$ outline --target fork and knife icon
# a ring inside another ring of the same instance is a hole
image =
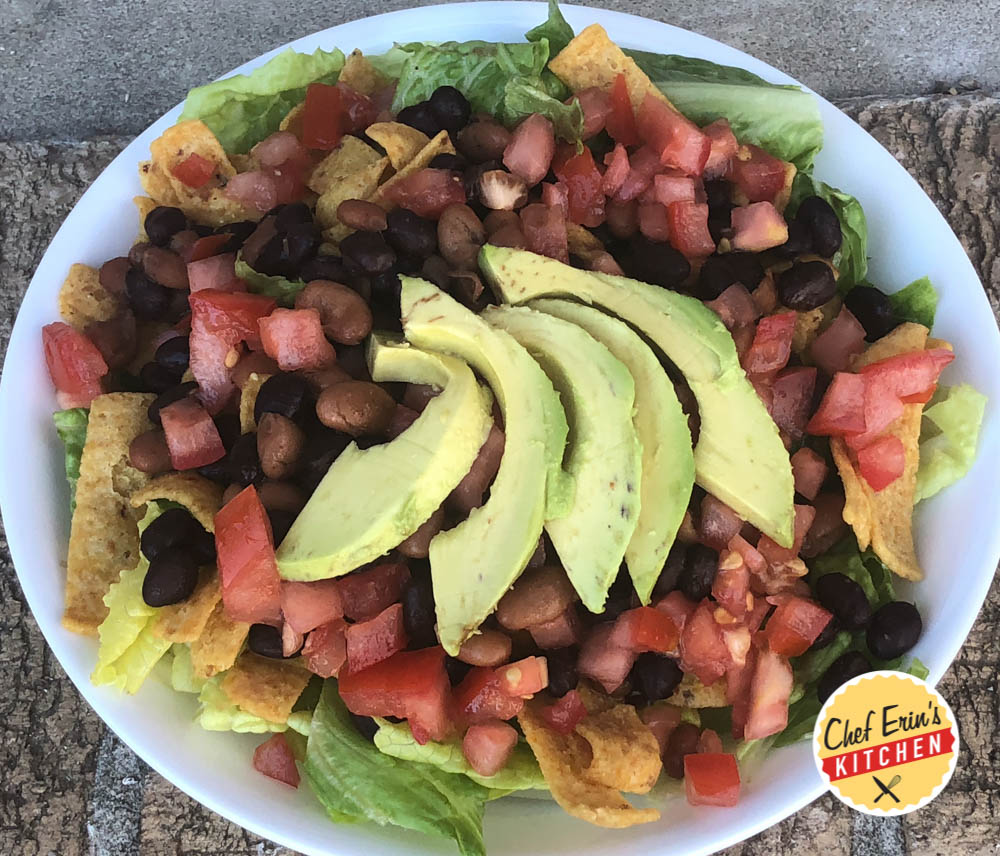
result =
[[[890,796],[896,803],[900,802],[899,798],[893,793],[891,789],[899,784],[901,780],[901,776],[897,774],[890,780],[888,785],[884,784],[878,777],[873,776],[874,781],[882,792],[875,798],[874,803],[877,803],[886,795]]]

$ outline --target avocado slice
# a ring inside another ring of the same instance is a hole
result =
[[[405,337],[416,346],[448,353],[466,360],[491,386],[503,412],[506,437],[504,453],[487,502],[457,526],[434,537],[429,548],[440,643],[453,656],[467,638],[471,636],[523,570],[536,548],[544,520],[552,515],[547,509],[547,482],[558,478],[559,506],[565,505],[566,483],[573,484],[561,467],[568,427],[556,392],[542,369],[510,335],[491,326],[435,286],[423,280],[404,276],[401,280],[401,313]]]
[[[480,253],[480,265],[490,284],[506,302],[520,304],[544,296],[567,296],[599,306],[626,321],[659,347],[684,375],[699,404],[701,434],[694,452],[696,482],[782,546],[792,545],[794,528],[793,483],[790,462],[777,428],[741,368],[733,339],[715,314],[697,299],[627,278],[575,269],[554,260],[525,251],[486,245]]]
[[[525,347],[549,377],[561,399],[571,429],[565,468],[577,482],[574,504],[564,517],[545,521],[545,526],[565,570],[585,606],[592,612],[600,614],[636,526],[640,509],[641,449],[633,423],[634,383],[627,369],[613,354],[579,326],[528,308],[488,307],[481,316],[492,326],[506,331]]]
[[[654,352],[628,325],[594,308],[565,300],[539,299],[528,304],[531,308],[576,324],[607,348],[629,370],[635,385],[634,425],[642,450],[642,471],[639,514],[635,530],[625,552],[625,559],[635,589],[643,604],[648,603],[689,503],[695,475],[694,459],[688,422],[671,383]]]
[[[411,535],[427,520],[468,472],[490,430],[492,397],[477,381],[471,369],[459,359],[418,349],[407,343],[372,334],[369,345],[369,360],[372,377],[378,381],[404,381],[433,385],[443,388],[408,429],[390,442],[363,450],[353,443],[335,460],[276,551],[279,573],[284,579],[310,581],[343,575],[383,555]]]

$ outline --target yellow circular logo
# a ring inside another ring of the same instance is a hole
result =
[[[882,816],[906,814],[929,803],[949,781],[954,770],[959,748],[959,738],[955,717],[943,696],[919,678],[895,671],[878,671],[856,677],[836,691],[825,703],[818,717],[813,736],[814,755],[819,772],[834,794],[844,803],[867,814]]]

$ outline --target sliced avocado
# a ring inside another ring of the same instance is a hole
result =
[[[498,294],[509,303],[522,303],[544,296],[567,296],[602,307],[636,328],[665,353],[684,375],[699,403],[700,437],[694,452],[696,481],[709,492],[730,506],[735,512],[785,547],[792,545],[794,525],[793,482],[789,457],[782,443],[777,428],[741,368],[733,339],[715,314],[697,299],[622,277],[575,269],[551,259],[524,251],[487,245],[480,253],[480,267]]]
[[[563,483],[570,478],[560,468],[568,428],[563,411],[551,382],[530,355],[511,336],[486,324],[482,319],[427,281],[403,276],[400,307],[405,335],[415,346],[453,354],[467,361],[490,384],[503,411],[506,435],[504,453],[487,502],[456,527],[437,535],[430,544],[430,560],[440,643],[452,656],[490,613],[523,570],[534,551],[546,516],[546,484],[556,472]]]
[[[545,521],[545,527],[568,576],[585,606],[593,613],[602,613],[608,590],[615,579],[639,517],[641,477],[641,449],[632,420],[635,386],[627,369],[611,352],[578,326],[528,308],[488,307],[481,316],[492,326],[510,333],[537,361],[558,391],[571,429],[565,469],[576,479],[575,503],[564,517]]]
[[[628,325],[594,308],[565,300],[541,299],[528,304],[531,308],[573,323],[585,330],[625,365],[634,380],[635,394],[633,421],[642,450],[642,475],[640,489],[640,510],[635,530],[625,552],[625,559],[635,589],[643,604],[648,603],[688,505],[695,476],[694,458],[688,422],[671,383],[655,354]]]
[[[460,359],[424,351],[409,344],[372,335],[369,346],[369,360],[372,377],[378,381],[405,381],[442,387],[411,426],[392,441],[363,450],[353,443],[336,459],[293,524],[277,551],[278,571],[284,579],[310,581],[343,575],[381,556],[407,538],[427,520],[470,469],[492,425],[490,392],[479,384],[470,368]]]

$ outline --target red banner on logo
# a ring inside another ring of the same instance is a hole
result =
[[[824,771],[832,781],[875,772],[885,769],[951,752],[953,748],[954,739],[950,729],[946,728],[938,731],[907,737],[900,740],[856,750],[826,758],[822,761]]]

